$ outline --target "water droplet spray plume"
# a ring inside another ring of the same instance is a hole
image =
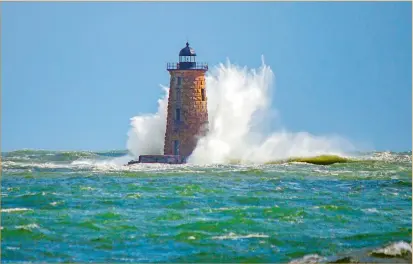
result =
[[[228,60],[226,64],[220,64],[207,74],[206,79],[209,119],[210,126],[208,134],[199,140],[197,146],[188,160],[189,163],[202,164],[211,164],[215,163],[224,164],[236,160],[242,163],[261,163],[293,157],[306,157],[326,154],[345,156],[347,152],[354,150],[354,146],[345,139],[338,136],[316,136],[306,132],[293,133],[284,129],[268,132],[267,125],[278,120],[271,102],[275,76],[270,67],[266,65],[262,56],[262,64],[260,68],[256,69],[241,68],[233,64]],[[128,134],[127,148],[132,155],[136,157],[142,154],[163,154],[163,148],[166,125],[167,105],[169,88],[163,87],[165,93],[164,97],[158,100],[158,111],[154,114],[139,115],[131,118],[131,128]]]

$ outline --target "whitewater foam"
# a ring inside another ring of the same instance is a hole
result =
[[[364,209],[361,211],[368,213],[379,213],[379,211],[375,208],[366,208],[368,209]]]
[[[164,93],[164,97],[158,100],[158,109],[157,113],[140,115],[131,118],[131,128],[128,133],[127,148],[128,150],[135,158],[142,154],[153,155],[163,154],[164,140],[166,129],[167,107],[169,95],[169,87],[162,86]]]
[[[2,212],[10,213],[13,212],[31,211],[33,211],[32,209],[26,208],[2,208],[1,211]]]
[[[12,247],[9,246],[5,248],[9,250],[15,251],[20,249],[20,247]]]
[[[403,154],[393,155],[395,154],[389,151],[385,151],[383,152],[376,152],[372,154],[369,158],[373,160],[375,160],[387,162],[407,162],[411,163],[412,161],[412,157],[411,153],[407,154]]]
[[[378,250],[373,250],[371,254],[374,256],[390,256],[395,257],[404,256],[405,254],[412,253],[412,248],[410,244],[403,241],[399,241],[391,244],[382,248],[376,249]]]
[[[309,254],[311,255],[306,255],[303,257],[299,259],[294,260],[288,263],[293,264],[309,264],[325,262],[326,258],[318,255],[319,254]]]
[[[346,252],[340,252],[339,254],[330,256],[321,256],[317,254],[309,254],[297,259],[292,260],[289,264],[299,264],[322,263],[391,263],[411,263],[412,245],[404,241],[400,241],[391,243],[386,246],[373,250],[367,248],[355,250],[353,250]],[[389,258],[397,258],[397,261],[389,261]]]
[[[217,65],[206,77],[209,119],[209,131],[206,136],[200,139],[188,162],[195,164],[228,164],[232,160],[238,160],[242,163],[260,163],[292,157],[306,157],[327,154],[345,156],[347,152],[354,150],[354,146],[342,137],[336,136],[315,136],[305,132],[293,133],[283,129],[267,134],[269,124],[279,122],[275,108],[271,107],[272,87],[275,76],[269,66],[266,65],[262,58],[262,66],[258,69],[241,68],[230,63]],[[165,94],[158,102],[158,111],[154,114],[137,115],[131,119],[131,128],[128,134],[127,148],[135,158],[142,154],[163,154],[163,145],[166,126],[167,104],[169,88],[163,87]]]
[[[270,237],[268,235],[260,234],[256,234],[240,235],[236,235],[236,234],[231,232],[227,235],[220,236],[216,236],[212,237],[212,239],[221,240],[226,240],[228,239],[233,240],[249,238],[266,238]]]
[[[19,229],[30,230],[34,229],[38,229],[40,227],[37,224],[33,223],[32,224],[24,225],[17,226],[14,228]]]

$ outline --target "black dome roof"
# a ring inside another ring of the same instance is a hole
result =
[[[186,46],[186,47],[182,49],[181,50],[179,54],[179,56],[196,56],[196,53],[194,49],[190,47],[189,48],[189,44],[187,41]]]

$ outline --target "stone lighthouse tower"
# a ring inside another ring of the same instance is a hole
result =
[[[167,121],[164,148],[164,155],[178,155],[185,159],[191,154],[195,147],[200,136],[204,135],[208,128],[208,123],[207,100],[205,86],[205,74],[208,69],[208,64],[196,62],[196,51],[187,44],[179,53],[179,63],[167,63],[167,69],[170,74],[170,86],[167,113]]]
[[[208,128],[208,123],[207,100],[205,86],[205,74],[208,69],[208,64],[196,62],[196,55],[195,50],[190,47],[188,42],[186,45],[179,53],[179,61],[176,63],[167,63],[167,69],[170,74],[170,86],[167,113],[167,120],[164,147],[164,155],[140,155],[138,161],[131,160],[128,165],[136,163],[165,163],[176,164],[185,162],[196,147],[197,140],[207,132]]]

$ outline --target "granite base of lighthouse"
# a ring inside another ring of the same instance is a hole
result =
[[[178,155],[140,155],[138,160],[133,160],[127,163],[130,165],[140,163],[155,163],[174,164],[181,164],[186,163],[186,157]]]

